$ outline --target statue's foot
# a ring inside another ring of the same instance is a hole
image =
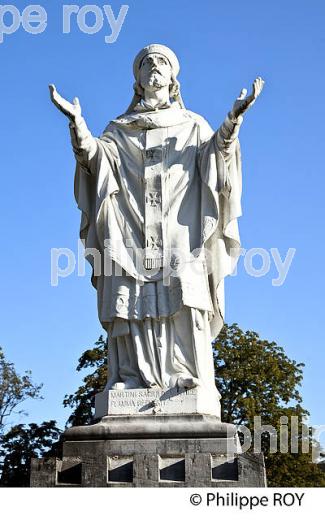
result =
[[[194,388],[198,386],[198,381],[196,378],[189,376],[179,376],[176,381],[176,385],[180,388],[186,389],[185,390]]]
[[[125,383],[123,382],[117,382],[113,384],[110,388],[110,390],[122,390],[126,389]]]
[[[104,390],[104,391],[113,390],[111,389],[115,389],[116,385],[120,384],[120,383],[117,378],[115,378],[111,377],[107,382],[105,387]]]
[[[130,378],[125,381],[119,381],[114,383],[109,389],[116,390],[138,389],[146,388],[136,379],[134,379]]]

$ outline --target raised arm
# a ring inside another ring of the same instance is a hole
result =
[[[243,121],[243,114],[253,105],[263,89],[264,82],[260,76],[254,80],[251,94],[247,97],[247,90],[243,89],[234,104],[232,109],[227,116],[224,122],[216,133],[218,147],[226,159],[230,157],[236,145],[236,140],[238,136],[240,127]]]
[[[85,168],[89,169],[89,163],[96,153],[97,149],[97,144],[95,138],[93,137],[88,129],[85,121],[81,114],[81,107],[78,98],[74,98],[73,103],[71,103],[64,99],[57,91],[54,85],[49,85],[51,99],[54,104],[70,121],[69,125],[73,150],[77,161]]]

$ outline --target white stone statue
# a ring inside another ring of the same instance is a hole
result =
[[[176,55],[164,45],[153,44],[143,48],[134,60],[134,97],[126,113],[111,121],[100,138],[94,138],[88,130],[77,97],[71,104],[59,95],[54,85],[50,85],[51,98],[56,107],[69,118],[72,144],[77,162],[75,181],[75,196],[82,214],[80,236],[85,242],[86,256],[93,268],[92,282],[97,291],[99,320],[109,336],[109,377],[106,389],[171,388],[187,389],[202,387],[208,391],[215,390],[213,358],[211,342],[218,334],[223,324],[224,310],[223,279],[233,270],[240,248],[237,220],[241,213],[241,163],[238,135],[244,114],[261,93],[264,82],[259,76],[254,82],[251,96],[243,89],[221,127],[215,133],[204,118],[184,108],[177,79],[179,64]]]

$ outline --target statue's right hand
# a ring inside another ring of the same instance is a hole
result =
[[[72,103],[69,102],[62,97],[57,91],[55,85],[51,84],[49,87],[51,99],[55,106],[65,115],[73,122],[79,117],[81,116],[81,107],[78,98],[74,98]]]

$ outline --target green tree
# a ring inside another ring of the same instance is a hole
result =
[[[311,429],[302,428],[308,413],[301,405],[302,399],[299,390],[302,381],[304,365],[288,358],[282,347],[273,342],[262,340],[255,331],[242,331],[236,323],[230,326],[225,325],[218,337],[212,344],[215,365],[216,385],[222,396],[222,421],[237,424],[240,428],[247,427],[252,433],[254,426],[254,417],[259,416],[262,425],[269,425],[275,428],[278,449],[280,425],[284,417],[288,417],[288,434],[291,435],[291,417],[295,417],[298,422],[298,431],[297,435],[298,447],[297,453],[272,453],[272,436],[265,432],[261,436],[261,448],[264,454],[268,481],[268,486],[325,486],[324,472],[311,459],[311,453],[303,453],[302,444],[303,440],[311,446],[314,442]],[[93,369],[83,380],[83,383],[74,394],[66,396],[64,406],[70,406],[74,409],[67,423],[72,426],[89,423],[92,418],[95,394],[103,389],[106,383],[107,371],[107,346],[101,335],[94,348],[87,350],[79,360],[77,370]]]
[[[213,343],[213,350],[216,379],[216,385],[222,396],[222,420],[254,431],[254,418],[259,417],[262,426],[269,425],[274,427],[275,433],[262,432],[261,437],[261,448],[264,453],[268,484],[270,486],[305,486],[325,486],[324,474],[312,460],[312,448],[316,448],[311,428],[306,427],[308,411],[301,406],[302,398],[299,390],[303,377],[303,364],[290,359],[286,355],[283,348],[275,343],[264,340],[254,331],[243,332],[236,323],[229,326],[225,325],[218,337]],[[288,453],[280,453],[280,440],[284,430],[283,423],[288,426]],[[296,442],[296,453],[292,453],[291,434]],[[276,453],[272,453],[272,441],[277,449]],[[309,446],[309,453],[304,453],[304,447]],[[297,427],[292,430],[292,424]]]
[[[31,458],[35,457],[52,456],[57,456],[59,452],[59,445],[58,441],[61,431],[57,427],[55,421],[46,421],[41,424],[30,423],[29,425],[19,424],[11,428],[7,433],[2,436],[2,441],[0,447],[1,472],[0,487],[29,487],[30,477],[30,466]]]
[[[289,359],[282,348],[275,343],[260,339],[259,335],[252,331],[243,332],[235,323],[230,326],[225,325],[217,338],[213,343],[213,352],[214,356],[216,385],[222,396],[223,411],[222,420],[226,422],[232,422],[253,427],[254,416],[260,416],[263,421],[271,420],[282,405],[293,401],[298,404],[303,401],[298,389],[303,377],[302,369],[304,365]],[[302,413],[308,412],[302,409]]]
[[[93,371],[84,377],[83,383],[74,394],[66,395],[63,402],[64,406],[73,408],[73,412],[68,419],[67,426],[77,426],[89,423],[92,419],[95,396],[98,392],[102,391],[105,386],[107,378],[107,344],[101,335],[96,342],[94,347],[86,350],[79,359],[77,367],[77,371],[91,368]]]
[[[25,371],[23,375],[19,375],[16,371],[14,364],[6,360],[4,353],[0,346],[0,436],[2,434],[10,416],[14,413],[20,415],[26,413],[22,410],[17,411],[17,407],[30,398],[41,398],[40,393],[43,384],[36,385],[32,380],[30,371]]]

